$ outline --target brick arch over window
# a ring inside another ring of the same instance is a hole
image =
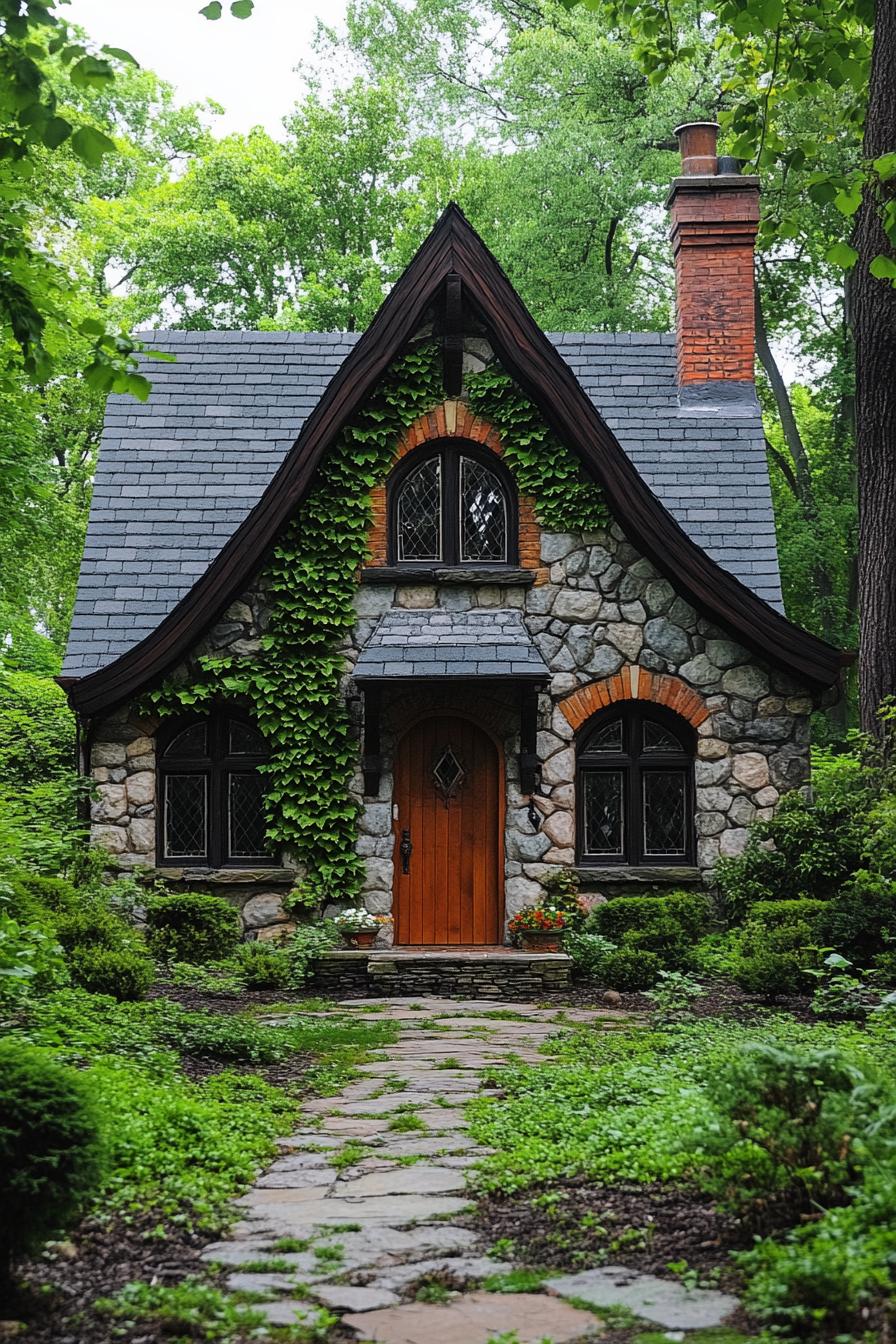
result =
[[[560,708],[574,731],[599,710],[615,702],[631,700],[641,700],[664,706],[680,715],[696,729],[711,715],[701,695],[678,677],[670,674],[657,674],[632,664],[624,667],[614,676],[583,686],[560,700]]]
[[[463,401],[448,400],[419,416],[403,433],[398,442],[392,468],[410,452],[431,441],[456,439],[476,443],[500,457],[503,451],[499,434],[490,422],[472,414]],[[518,497],[519,566],[536,572],[536,582],[547,581],[548,571],[541,563],[540,546],[540,529],[535,518],[534,501],[521,493]],[[368,538],[369,566],[385,566],[388,562],[388,516],[386,484],[381,482],[371,490],[372,523]]]

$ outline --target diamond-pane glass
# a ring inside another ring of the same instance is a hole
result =
[[[433,777],[436,787],[446,802],[457,793],[465,777],[465,770],[455,754],[451,745],[445,747],[439,756],[433,768]]]
[[[582,777],[583,789],[584,852],[589,855],[611,856],[623,854],[624,840],[623,805],[623,773],[615,771],[585,772]]]
[[[622,720],[616,719],[599,727],[587,741],[582,750],[583,754],[615,752],[621,752],[623,748],[622,727]]]
[[[164,815],[165,841],[165,857],[170,858],[204,858],[207,853],[207,776],[200,774],[177,774],[165,776]]]
[[[203,722],[197,722],[176,735],[166,749],[164,753],[166,757],[191,758],[201,758],[207,755],[207,724]]]
[[[441,480],[440,457],[433,457],[424,462],[408,476],[401,489],[397,509],[398,559],[404,561],[441,560]]]
[[[265,853],[265,832],[263,808],[264,782],[257,773],[245,774],[230,774],[228,778],[229,848],[230,857],[259,857]]]
[[[461,457],[460,529],[461,535],[461,559],[465,561],[496,562],[505,561],[507,553],[507,515],[505,495],[495,474],[474,458]]]
[[[686,805],[686,779],[683,771],[656,772],[652,771],[642,776],[643,795],[644,854],[655,856],[683,855],[686,851]]]
[[[681,743],[670,730],[650,720],[645,720],[643,724],[643,749],[644,753],[665,752],[679,752],[683,750]]]
[[[260,732],[253,727],[239,720],[231,720],[229,724],[229,755],[266,755],[266,743]]]

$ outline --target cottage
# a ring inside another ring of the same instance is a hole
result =
[[[836,691],[841,655],[784,617],[762,427],[754,386],[753,254],[759,183],[716,155],[716,127],[702,123],[679,128],[683,166],[668,195],[677,284],[676,334],[543,334],[461,211],[448,207],[365,333],[155,332],[150,344],[177,359],[149,366],[154,389],[146,405],[110,397],[64,678],[80,724],[83,768],[96,782],[91,835],[122,865],[232,892],[248,929],[273,937],[284,924],[281,895],[297,885],[311,903],[357,899],[394,922],[380,937],[405,945],[498,945],[509,916],[539,897],[550,874],[573,865],[591,891],[702,881],[719,858],[742,850],[751,820],[770,816],[782,793],[808,780],[809,713]]]

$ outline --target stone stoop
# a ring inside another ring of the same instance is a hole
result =
[[[386,950],[344,950],[325,953],[315,960],[311,984],[326,996],[334,998],[347,993],[378,996],[435,996],[460,999],[483,998],[536,1001],[545,996],[565,991],[570,987],[572,961],[565,953],[532,953],[499,947],[470,949],[441,949],[401,948]]]

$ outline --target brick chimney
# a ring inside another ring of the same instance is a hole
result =
[[[676,319],[678,376],[680,386],[714,382],[740,383],[753,382],[755,340],[753,255],[759,215],[759,178],[740,175],[738,161],[717,156],[718,124],[694,121],[676,128],[682,157],[681,175],[673,180],[667,203],[671,217],[671,234],[676,276]]]

